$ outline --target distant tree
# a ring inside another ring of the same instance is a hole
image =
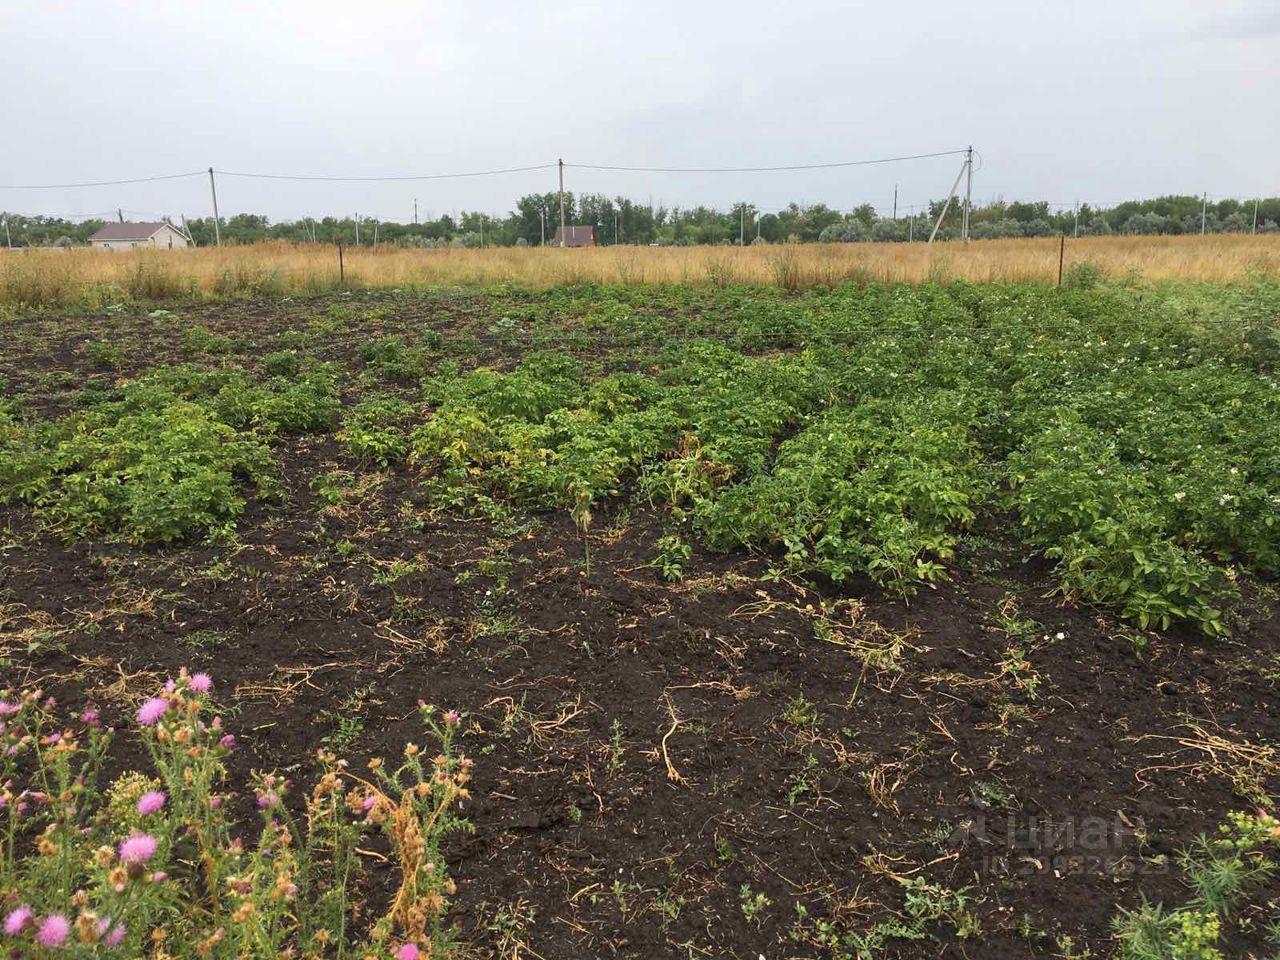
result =
[[[1127,234],[1151,235],[1169,232],[1170,222],[1168,218],[1156,213],[1136,213],[1125,220],[1122,231]]]

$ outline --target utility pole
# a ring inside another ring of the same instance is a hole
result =
[[[740,204],[740,247],[745,246],[745,204]]]
[[[1201,236],[1205,235],[1206,231],[1207,217],[1207,192],[1202,194],[1202,213]]]
[[[124,221],[122,210],[120,207],[117,211],[118,217],[118,222],[123,223]]]
[[[12,243],[9,225],[9,218],[7,214],[4,217],[6,240],[6,246],[12,249]]]
[[[969,231],[971,207],[972,170],[973,158],[973,149],[971,145],[967,148],[965,170],[966,168],[966,192],[962,231],[964,243],[969,241]]]
[[[354,217],[355,242],[356,246],[360,246],[360,218],[357,212]]]
[[[1259,204],[1259,200],[1255,198],[1253,214],[1252,233],[1256,235],[1257,229],[1257,225]]]
[[[949,209],[954,198],[961,179],[966,173],[969,167],[969,161],[966,159],[954,182],[952,187],[949,192],[947,200],[933,228],[928,241],[929,243],[933,242]]]
[[[540,208],[539,212],[541,228],[541,243],[540,245],[545,247],[545,210]]]
[[[1078,238],[1079,234],[1079,201],[1077,200],[1074,206],[1074,218],[1073,239]]]
[[[375,229],[373,241],[373,247],[377,247],[378,237],[379,221],[375,220]]]
[[[896,182],[894,185],[893,210],[893,219],[896,223],[897,219],[898,195],[898,185]]]
[[[559,179],[559,197],[560,219],[560,246],[564,246],[567,238],[565,205],[564,186],[564,163],[561,157],[558,161]]]
[[[217,246],[221,247],[220,226],[220,217],[218,208],[214,170],[211,166],[208,171],[210,181],[212,202],[214,217],[215,238]]]
[[[414,225],[417,226],[418,224],[418,203],[417,198],[414,198],[413,204],[414,206]]]

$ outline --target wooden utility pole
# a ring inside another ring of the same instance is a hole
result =
[[[214,170],[211,166],[208,171],[210,181],[212,202],[214,218],[215,238],[217,246],[221,247],[220,226],[220,218],[218,207]]]
[[[1205,235],[1207,223],[1207,192],[1202,194],[1202,213],[1201,236]]]
[[[1065,250],[1065,233],[1060,234],[1060,251],[1058,269],[1058,274],[1057,285],[1061,288],[1063,277],[1063,270]]]
[[[560,246],[564,246],[567,238],[566,221],[566,214],[564,190],[564,163],[561,157],[558,161],[559,179],[559,197],[560,219]]]
[[[338,240],[337,244],[340,275],[340,287],[345,287],[345,277],[343,253],[343,244],[341,240]]]
[[[1256,235],[1257,231],[1258,212],[1259,206],[1259,200],[1255,198],[1253,214],[1252,229],[1252,233]]]
[[[745,246],[745,204],[740,204],[740,247]]]
[[[896,182],[894,186],[893,209],[893,219],[896,223],[897,219],[898,195],[898,185]]]
[[[418,203],[416,197],[413,202],[414,206],[414,225],[417,226],[418,224]]]

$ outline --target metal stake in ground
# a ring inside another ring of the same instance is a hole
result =
[[[343,244],[340,239],[337,243],[340,277],[340,287],[345,288],[345,278],[343,252]]]

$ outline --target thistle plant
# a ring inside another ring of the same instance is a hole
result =
[[[460,715],[422,707],[423,722],[440,747],[429,762],[416,744],[406,746],[403,764],[391,771],[375,760],[369,780],[351,774],[346,763],[325,750],[318,755],[319,778],[301,803],[289,803],[294,784],[275,773],[256,774],[252,787],[261,821],[257,839],[247,842],[230,813],[227,760],[236,743],[214,708],[210,676],[183,672],[137,708],[133,720],[151,761],[151,771],[127,770],[100,791],[97,784],[116,731],[102,725],[97,709],[89,707],[69,726],[56,724],[57,704],[38,690],[0,695],[0,945],[20,956],[200,958],[352,957],[424,960],[446,956],[450,942],[443,923],[449,897],[455,892],[439,847],[446,833],[465,827],[458,805],[468,797],[471,762],[454,749]],[[400,862],[400,885],[387,914],[364,931],[353,930],[355,891],[361,872],[358,841],[371,828],[385,832]]]

